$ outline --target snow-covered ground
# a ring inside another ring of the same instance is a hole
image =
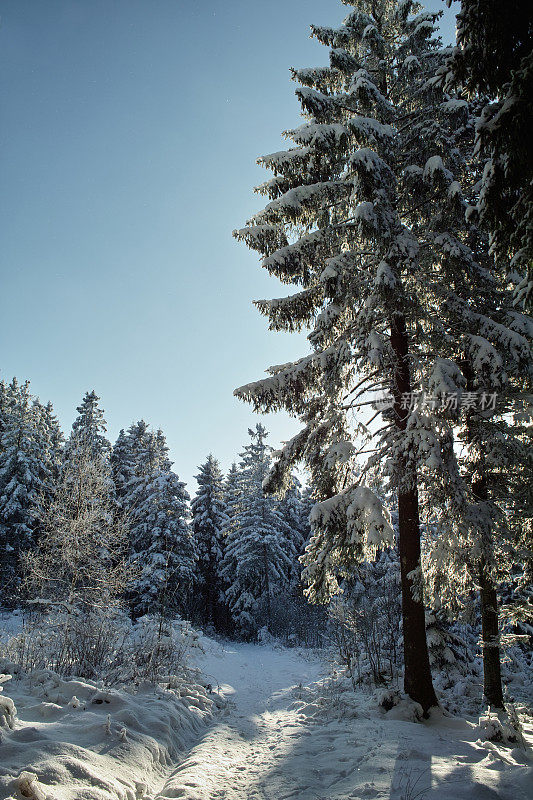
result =
[[[192,686],[184,688],[182,698],[171,692],[146,687],[135,694],[116,690],[101,690],[89,681],[62,681],[52,674],[42,671],[5,687],[5,694],[16,702],[17,716],[12,730],[0,729],[0,798],[30,798],[38,800],[133,800],[150,796],[152,790],[162,782],[170,766],[182,759],[197,737],[210,714],[212,704],[202,691]],[[25,787],[29,780],[32,789]]]
[[[506,747],[480,741],[476,723],[440,715],[428,722],[408,722],[409,708],[397,707],[385,714],[370,696],[346,691],[344,682],[332,683],[324,679],[325,667],[318,659],[298,650],[277,649],[268,645],[211,643],[199,662],[207,678],[226,700],[216,714],[204,692],[190,687],[181,700],[168,691],[141,690],[138,695],[102,691],[87,682],[60,682],[49,676],[10,682],[5,688],[19,708],[13,731],[3,728],[0,762],[9,775],[0,780],[0,798],[25,796],[55,800],[104,800],[146,798],[196,800],[352,800],[359,798],[451,800],[528,800],[533,797],[533,760],[530,749]],[[42,794],[21,794],[15,778],[23,768],[39,777]]]
[[[297,652],[247,644],[232,644],[218,653],[211,651],[204,661],[205,669],[222,683],[222,692],[232,700],[230,712],[212,726],[170,778],[158,797],[198,800],[352,800],[356,798],[387,798],[457,800],[461,798],[520,800],[533,797],[533,759],[530,752],[478,742],[479,731],[474,723],[439,715],[435,721],[419,723],[393,718],[405,716],[405,711],[396,708],[380,714],[370,696],[338,691],[326,680],[320,680],[324,665]]]

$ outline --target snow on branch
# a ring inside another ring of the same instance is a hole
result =
[[[339,494],[316,504],[311,512],[310,519],[313,535],[302,560],[305,565],[302,578],[308,583],[307,595],[312,602],[323,602],[341,591],[336,578],[349,575],[354,566],[364,558],[375,554],[378,549],[394,546],[394,533],[388,513],[375,493],[365,486],[352,486]]]
[[[249,224],[244,228],[233,231],[233,237],[240,241],[243,241],[251,248],[263,254],[273,253],[288,244],[285,232],[282,226],[271,224]]]
[[[382,123],[371,117],[356,115],[347,122],[347,128],[356,136],[362,137],[371,142],[377,142],[381,143],[391,139],[394,135],[394,130],[391,125]]]
[[[312,266],[319,255],[320,248],[326,249],[327,239],[324,228],[299,237],[298,241],[280,248],[263,259],[262,266],[285,283],[294,283],[302,279],[308,267]]]
[[[285,175],[294,173],[295,169],[299,169],[303,160],[309,156],[311,149],[309,146],[302,146],[284,151],[280,151],[263,156],[257,159],[257,164],[271,170],[277,174]]]
[[[348,96],[352,96],[358,100],[364,108],[378,108],[383,114],[394,115],[394,108],[390,102],[379,90],[371,78],[369,73],[364,69],[360,69],[355,74],[350,88],[348,92]]]
[[[290,138],[296,143],[303,146],[313,146],[313,148],[323,150],[336,150],[347,136],[347,128],[343,125],[339,123],[318,123],[314,122],[304,124],[294,129],[285,131],[284,135]],[[260,158],[259,163],[264,162]]]
[[[252,404],[254,410],[264,412],[283,408],[297,413],[305,408],[306,398],[318,388],[323,371],[328,368],[332,361],[349,358],[349,354],[343,353],[343,346],[330,346],[320,353],[314,353],[288,364],[269,368],[271,376],[258,381],[247,384],[234,390],[235,396]]]
[[[253,220],[256,224],[273,223],[284,220],[297,221],[304,215],[311,211],[320,209],[324,203],[333,203],[349,195],[352,186],[343,180],[318,182],[313,184],[300,186],[290,189],[279,198],[268,203],[262,212],[256,215]]]
[[[294,465],[302,460],[308,440],[312,432],[310,427],[306,426],[291,439],[285,443],[282,449],[274,454],[275,460],[263,482],[263,489],[266,494],[284,493],[289,488],[292,477],[291,471]]]
[[[261,313],[269,318],[269,330],[299,331],[312,323],[315,314],[323,299],[323,290],[321,286],[315,286],[287,297],[255,301],[254,305],[259,309]]]

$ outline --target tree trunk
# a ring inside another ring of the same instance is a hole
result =
[[[480,605],[482,624],[482,648],[484,679],[484,695],[489,705],[502,709],[504,708],[500,655],[498,609],[497,592],[483,556],[479,565]],[[472,495],[479,503],[487,503],[489,496],[487,476],[481,461],[476,470],[478,477],[472,483]],[[466,387],[467,391],[474,391],[474,372],[469,361],[465,358],[462,368],[467,381]],[[489,548],[493,530],[488,530],[486,534]],[[467,428],[469,439],[473,437],[467,419]]]
[[[480,570],[480,591],[482,626],[482,643],[484,678],[484,695],[489,705],[503,710],[504,705],[501,674],[497,598],[497,594],[491,577],[482,563]]]
[[[417,480],[416,473],[408,476],[406,458],[401,458],[398,468],[402,477],[398,491],[399,535],[399,550],[401,569],[402,610],[404,650],[404,690],[413,700],[421,705],[425,713],[438,704],[432,681],[426,635],[424,604],[420,599],[415,599],[413,591],[413,581],[409,573],[421,574],[421,550]],[[396,365],[393,380],[394,420],[398,430],[405,431],[409,409],[402,407],[402,396],[412,393],[408,357],[408,340],[404,316],[397,315],[392,318],[390,342],[396,358]]]
[[[271,634],[271,602],[270,593],[269,570],[269,563],[267,551],[265,543],[263,544],[264,582],[266,598],[267,626],[267,628]]]

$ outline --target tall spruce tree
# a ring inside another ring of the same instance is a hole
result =
[[[37,525],[34,534],[35,542],[39,538],[41,531],[40,517],[42,508],[47,505],[54,494],[59,478],[63,459],[64,443],[64,437],[50,402],[43,406],[37,397],[33,402],[33,411],[35,419],[35,437],[45,469],[45,475],[39,495],[39,507]]]
[[[290,549],[294,554],[293,563],[290,572],[290,585],[294,588],[300,583],[301,565],[299,559],[303,552],[309,536],[309,526],[305,519],[305,507],[308,515],[311,511],[304,502],[302,498],[301,484],[298,478],[293,474],[289,487],[278,505],[287,526],[287,535],[290,541]]]
[[[156,613],[165,617],[182,610],[193,582],[195,573],[196,552],[188,521],[190,515],[188,507],[189,497],[184,484],[175,473],[169,470],[155,468],[154,471],[134,480],[128,498],[128,516],[131,533],[131,561],[138,569],[138,576],[133,583],[130,595],[130,603],[135,617],[147,613]]]
[[[4,407],[2,417],[2,432],[0,440],[0,549],[2,556],[0,567],[0,601],[12,607],[19,599],[19,590],[21,575],[19,562],[21,554],[32,548],[39,517],[39,502],[50,488],[51,474],[51,458],[47,439],[43,434],[42,406],[32,401],[28,381],[21,386],[14,378],[10,385],[4,388]]]
[[[128,517],[130,528],[130,560],[138,569],[138,576],[131,586],[129,597],[133,613],[137,616],[153,610],[164,616],[183,610],[193,580],[197,554],[188,522],[190,515],[188,507],[189,497],[184,484],[172,470],[165,438],[162,431],[151,432],[146,422],[142,420],[130,427],[127,435],[121,444],[129,478],[122,489],[122,506]]]
[[[271,604],[272,598],[287,590],[294,561],[295,551],[279,501],[266,497],[263,491],[263,482],[269,470],[271,448],[264,442],[268,432],[259,423],[254,430],[248,430],[252,441],[244,449],[240,466],[242,471],[238,483],[238,501],[231,512],[222,568],[222,575],[228,585],[226,597],[234,621],[239,632],[247,637],[253,635],[259,627],[265,626],[270,629],[272,624]]]
[[[440,259],[446,278],[444,287],[432,289],[426,298],[439,321],[425,329],[427,353],[436,353],[426,380],[426,418],[432,417],[430,428],[439,432],[442,448],[423,495],[423,513],[427,530],[438,529],[438,537],[431,539],[427,560],[433,587],[432,603],[446,602],[455,615],[458,598],[479,588],[485,682],[484,692],[491,706],[504,706],[501,681],[497,591],[499,584],[510,579],[509,555],[520,552],[524,561],[528,549],[517,525],[508,523],[519,514],[524,529],[531,519],[531,501],[525,498],[530,472],[521,420],[527,419],[527,395],[533,373],[531,357],[532,320],[518,312],[506,272],[492,259],[488,237],[470,210],[479,197],[483,167],[474,145],[476,102],[468,104],[464,99],[448,98],[443,105],[451,112],[448,140],[455,153],[453,174],[446,177],[435,175],[431,181],[412,173],[412,188],[419,205],[419,225],[433,233],[433,242],[441,248]],[[434,576],[441,574],[440,598],[435,592]],[[447,193],[443,197],[442,188],[447,185]],[[463,581],[463,591],[456,591]]]
[[[131,438],[123,429],[121,429],[112,451],[110,458],[112,473],[112,477],[115,488],[116,499],[118,507],[122,507],[126,498],[130,482],[134,476],[135,462]]]
[[[256,303],[274,330],[295,330],[310,326],[311,353],[294,363],[270,368],[270,377],[235,391],[262,412],[283,407],[303,421],[304,429],[285,446],[266,483],[270,491],[285,487],[293,464],[302,459],[308,464],[319,500],[311,515],[314,533],[306,555],[310,598],[323,601],[339,590],[337,576],[350,575],[357,561],[393,544],[393,531],[380,499],[363,483],[368,470],[379,465],[381,477],[397,495],[404,645],[404,690],[426,710],[437,703],[432,684],[425,631],[420,530],[420,489],[429,490],[435,469],[444,471],[451,433],[448,426],[413,403],[413,398],[429,388],[437,395],[446,385],[446,369],[430,346],[440,333],[447,288],[463,274],[469,278],[481,270],[466,240],[464,217],[448,213],[439,225],[439,213],[456,205],[460,188],[454,172],[464,169],[456,116],[462,104],[442,91],[434,77],[444,58],[435,32],[436,12],[422,12],[419,4],[408,1],[364,0],[344,3],[352,8],[340,29],[312,27],[312,34],[330,49],[330,67],[292,70],[306,123],[287,134],[296,146],[260,160],[275,176],[257,189],[271,200],[236,236],[262,255],[264,267],[284,282],[300,285],[301,290],[290,297]],[[378,390],[390,397],[375,449],[361,472],[353,469],[358,418],[351,416],[373,400]],[[420,183],[428,188],[420,198],[415,190]]]
[[[531,492],[531,454],[523,421],[530,420],[525,389],[528,374],[532,370],[527,339],[504,323],[527,321],[512,311],[512,296],[501,296],[493,283],[492,300],[500,310],[502,322],[497,323],[484,316],[480,330],[470,330],[458,321],[452,333],[461,370],[454,394],[460,401],[458,409],[452,413],[455,433],[460,446],[456,455],[451,452],[448,461],[448,480],[441,486],[442,494],[439,498],[439,483],[435,484],[432,495],[435,506],[427,516],[436,522],[437,536],[429,537],[427,558],[428,572],[434,605],[447,608],[454,616],[468,606],[473,588],[479,590],[484,676],[484,695],[490,706],[504,708],[500,660],[501,646],[498,593],[501,586],[517,581],[516,569],[520,565],[517,584],[524,583],[531,574],[532,559],[531,528],[532,511]],[[474,358],[470,344],[482,337],[485,359]],[[516,619],[520,611],[516,607],[511,614]]]
[[[64,441],[64,437],[60,427],[51,402],[43,405],[37,400],[35,403],[37,409],[38,419],[38,428],[39,436],[42,442],[45,455],[45,461],[50,471],[50,476],[52,487],[58,481],[63,455]]]
[[[75,451],[82,441],[90,450],[94,457],[109,460],[111,450],[111,446],[105,434],[107,427],[103,411],[99,405],[99,399],[94,390],[85,394],[81,404],[77,408],[78,415],[73,424],[71,434],[65,445],[65,460],[70,458],[71,450]]]
[[[531,310],[533,297],[533,144],[530,129],[533,112],[533,17],[528,0],[509,0],[504,6],[496,0],[461,0],[457,23],[457,45],[453,50],[447,64],[439,71],[448,86],[460,87],[471,96],[484,98],[476,126],[478,148],[485,160],[480,195],[475,206],[492,237],[492,249],[499,265],[516,283],[517,299]]]
[[[242,475],[241,471],[235,462],[233,462],[227,475],[224,485],[224,495],[225,509],[227,516],[227,521],[224,527],[224,534],[226,537],[235,525],[240,506],[240,499],[242,488]]]
[[[224,585],[221,575],[221,567],[224,551],[224,532],[229,520],[225,507],[223,476],[218,462],[211,453],[199,468],[199,473],[195,476],[198,483],[198,489],[191,504],[192,520],[192,529],[198,553],[197,580],[204,624],[211,624],[218,630],[222,629],[227,619],[223,602]]]
[[[124,454],[124,458],[128,462],[129,480],[133,477],[140,477],[157,469],[162,470],[170,470],[171,464],[168,458],[168,448],[164,434],[161,430],[154,432],[145,420],[141,420],[131,425],[121,444]]]

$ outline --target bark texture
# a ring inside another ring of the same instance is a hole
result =
[[[401,571],[402,606],[404,653],[404,692],[421,705],[426,714],[431,707],[439,704],[433,687],[426,634],[424,605],[421,599],[416,599],[411,572],[421,576],[421,550],[418,493],[416,482],[416,474],[408,474],[407,461],[402,458],[398,466],[401,477],[398,495],[399,533],[399,548]],[[391,345],[395,355],[396,366],[393,384],[394,416],[395,424],[399,430],[405,430],[409,411],[402,407],[402,396],[411,392],[411,383],[408,356],[408,338],[404,315],[395,315],[391,321]]]

